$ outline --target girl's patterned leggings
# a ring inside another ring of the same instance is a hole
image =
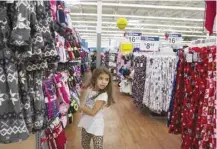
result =
[[[91,134],[86,132],[87,131],[83,128],[82,127],[82,132],[81,136],[82,134],[82,139],[81,144],[83,149],[90,149],[90,144],[92,137],[93,139],[94,149],[103,149],[103,136],[95,136]]]

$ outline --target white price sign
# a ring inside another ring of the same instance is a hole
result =
[[[168,34],[168,42],[171,44],[178,44],[182,42],[182,35],[178,33],[176,34]]]
[[[128,32],[130,33],[126,33],[125,35],[128,40],[132,43],[134,48],[139,48],[140,46],[141,41],[141,37],[142,33],[134,33]]]
[[[158,51],[159,47],[159,42],[160,38],[158,37],[148,37],[142,36],[141,39],[141,46],[140,50],[143,51]]]

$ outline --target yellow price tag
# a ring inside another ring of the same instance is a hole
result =
[[[133,44],[131,43],[121,43],[120,48],[121,53],[124,54],[128,54],[133,52]]]

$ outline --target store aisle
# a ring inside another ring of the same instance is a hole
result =
[[[176,136],[174,135],[168,134],[168,129],[166,128],[166,124],[165,120],[160,119],[156,119],[140,112],[132,102],[131,98],[127,96],[122,94],[117,91],[116,94],[116,104],[109,108],[105,109],[105,134],[104,141],[105,149],[180,149],[181,140],[180,136]],[[68,140],[67,149],[81,149],[80,142],[80,130],[75,128],[78,122],[79,117],[78,113],[75,117],[75,123],[67,128],[67,136]]]
[[[109,108],[105,109],[105,135],[104,139],[105,149],[180,149],[181,140],[180,136],[176,136],[174,135],[168,134],[168,129],[166,128],[166,124],[165,120],[160,119],[156,119],[151,117],[147,114],[142,114],[136,107],[132,102],[131,97],[122,94],[118,92],[118,88],[117,87],[116,96],[116,104]],[[77,127],[77,124],[80,118],[80,114],[76,114],[74,117],[74,125],[68,125],[66,130],[67,136],[67,149],[81,149],[80,142],[80,131]],[[8,145],[0,145],[0,149],[14,149],[12,148],[21,149],[35,149],[35,139],[33,134],[28,140],[20,143],[16,143]]]

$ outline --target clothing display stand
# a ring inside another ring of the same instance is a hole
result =
[[[93,2],[82,0],[3,0],[0,5],[0,148],[9,149],[23,149],[27,148],[40,149],[67,149],[91,148],[107,148],[122,149],[127,148],[150,149],[154,148],[161,149],[217,149],[217,75],[216,43],[217,39],[216,26],[216,1],[210,0],[182,2],[160,1],[151,1],[137,0],[125,3],[116,0],[111,2],[99,0]],[[85,98],[80,98],[85,94]]]
[[[117,70],[116,68],[117,64],[116,65],[117,57],[117,53],[111,52],[109,52],[109,57],[108,68],[112,74],[113,76],[113,80],[114,80],[118,79],[116,78]]]
[[[185,148],[209,148],[213,149],[216,148],[216,137],[215,133],[216,129],[216,113],[217,107],[215,106],[216,100],[216,47],[216,37],[211,37],[206,39],[193,41],[191,42],[190,46],[179,52],[179,62],[177,67],[177,71],[175,83],[176,85],[174,86],[175,92],[173,92],[170,104],[172,108],[169,109],[168,123],[169,129],[169,133],[174,134],[181,134],[182,138],[182,146],[185,146]],[[187,130],[189,131],[182,131]]]
[[[40,133],[42,132],[38,131],[37,131],[35,135],[36,143],[36,149],[41,149],[41,134]]]
[[[149,118],[157,119],[162,120],[160,119],[167,120],[167,112],[163,112],[160,114],[155,113],[151,111],[150,110],[148,107],[144,106],[140,109],[141,113],[141,114],[145,115],[151,117]]]
[[[167,112],[164,112],[164,111],[159,114],[160,113],[156,113],[152,111],[147,107],[146,106],[142,106],[143,109],[142,110],[143,112],[148,113],[148,116],[155,119],[165,119],[166,121],[167,117]],[[160,53],[160,51],[154,51],[150,53],[155,56],[159,54],[157,53]]]

